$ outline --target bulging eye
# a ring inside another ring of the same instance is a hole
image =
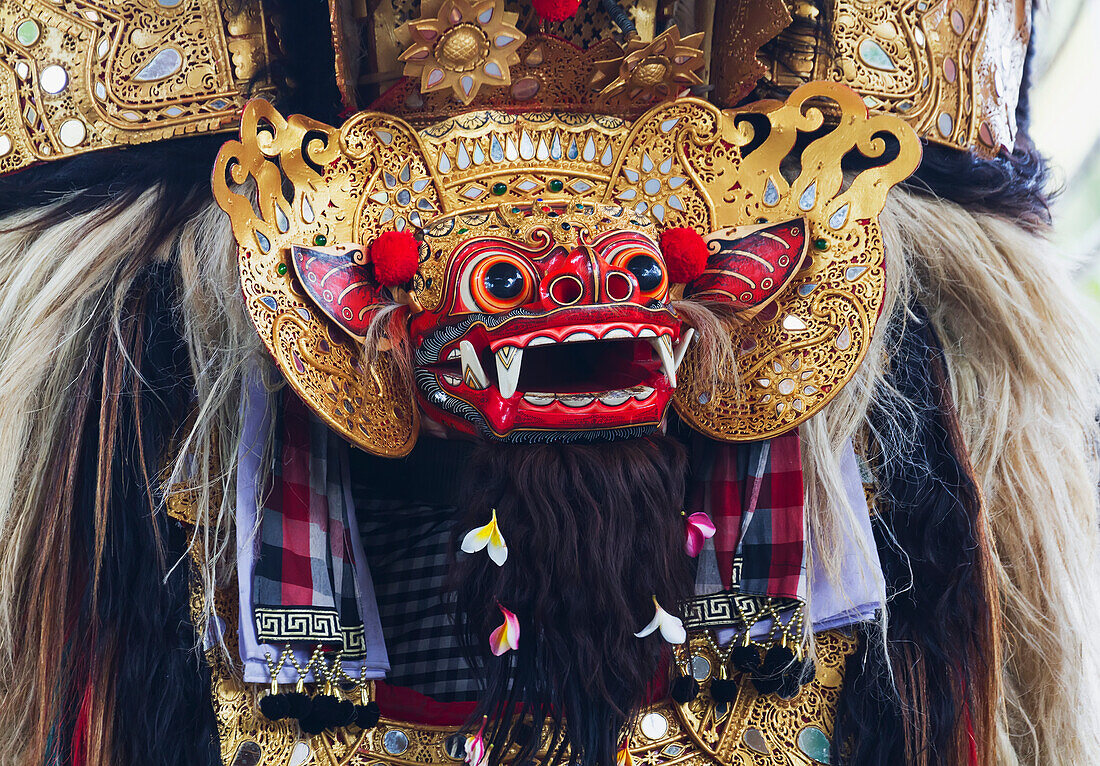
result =
[[[664,270],[654,257],[646,254],[633,255],[627,262],[625,267],[633,274],[637,281],[640,289],[643,293],[652,293],[660,288],[665,279]]]
[[[497,262],[490,266],[484,273],[483,282],[485,289],[496,298],[505,301],[509,301],[524,293],[525,279],[523,274],[515,264],[507,262]]]
[[[534,294],[534,276],[526,265],[507,255],[499,254],[482,259],[474,268],[470,278],[469,287],[470,295],[481,310],[491,312],[499,312],[511,310],[531,301]]]

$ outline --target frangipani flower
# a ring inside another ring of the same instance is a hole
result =
[[[655,614],[653,619],[640,631],[634,634],[637,638],[643,638],[651,634],[659,629],[664,640],[672,644],[679,644],[684,642],[687,637],[686,631],[680,618],[673,615],[663,609],[654,595]]]
[[[466,553],[472,554],[487,548],[490,559],[499,566],[503,566],[508,556],[508,551],[506,543],[500,531],[495,509],[493,509],[490,522],[483,526],[468,531],[464,537],[460,549]]]
[[[710,517],[705,512],[697,512],[687,516],[686,529],[685,550],[688,556],[697,557],[702,550],[705,540],[713,537],[716,532],[716,528]]]
[[[516,615],[498,603],[500,609],[505,621],[496,629],[492,633],[490,637],[490,649],[495,656],[500,656],[510,650],[517,650],[520,634],[520,625]]]
[[[487,760],[487,751],[484,739],[484,732],[487,721],[487,717],[483,717],[483,721],[476,735],[466,737],[465,746],[465,762],[471,766],[481,766]]]

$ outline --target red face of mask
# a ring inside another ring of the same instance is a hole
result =
[[[675,386],[682,325],[669,304],[669,278],[661,251],[645,223],[626,219],[610,220],[553,211],[506,223],[492,218],[479,226],[471,224],[448,258],[439,310],[420,313],[411,322],[417,392],[425,412],[454,429],[517,441],[596,440],[637,437],[653,431],[661,422]],[[436,239],[451,240],[453,227],[442,232],[438,226],[428,231],[425,240],[432,249]]]

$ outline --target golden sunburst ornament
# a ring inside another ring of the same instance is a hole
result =
[[[482,86],[507,85],[511,84],[510,67],[520,62],[518,50],[527,37],[516,27],[519,14],[504,11],[504,0],[483,0],[479,2],[467,0],[445,0],[441,3],[424,0],[421,19],[407,23],[407,28],[413,42],[398,59],[405,62],[404,76],[420,75],[422,92],[427,93],[450,88],[457,100],[467,105],[475,98]]]
[[[592,78],[592,87],[598,89],[601,97],[607,98],[625,91],[628,99],[654,103],[677,97],[691,86],[704,83],[698,72],[704,65],[703,55],[699,47],[705,37],[702,32],[681,39],[679,29],[674,25],[647,43],[636,37],[629,38],[620,57],[596,62],[596,70]]]

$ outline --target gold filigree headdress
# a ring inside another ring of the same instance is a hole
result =
[[[927,140],[989,156],[1015,143],[1015,116],[1030,25],[1030,0],[893,0],[884,4],[849,0],[760,0],[716,5],[713,16],[700,21],[706,40],[658,24],[662,5],[656,0],[624,0],[622,4],[638,31],[616,43],[609,35],[611,20],[593,3],[555,32],[566,38],[531,34],[527,3],[499,0],[423,3],[434,14],[416,16],[417,4],[404,0],[366,11],[361,4],[332,0],[331,11],[338,81],[349,106],[361,105],[360,83],[396,82],[375,106],[425,126],[470,107],[529,111],[553,109],[638,117],[657,100],[682,95],[684,88],[710,82],[719,104],[736,104],[759,82],[784,92],[816,79],[842,83],[854,89],[873,112],[891,113],[910,123]],[[235,129],[246,97],[269,87],[255,78],[270,64],[269,25],[258,0],[91,0],[74,5],[38,0],[5,0],[0,13],[0,174],[89,151]],[[360,50],[361,40],[370,40],[371,51]]]

